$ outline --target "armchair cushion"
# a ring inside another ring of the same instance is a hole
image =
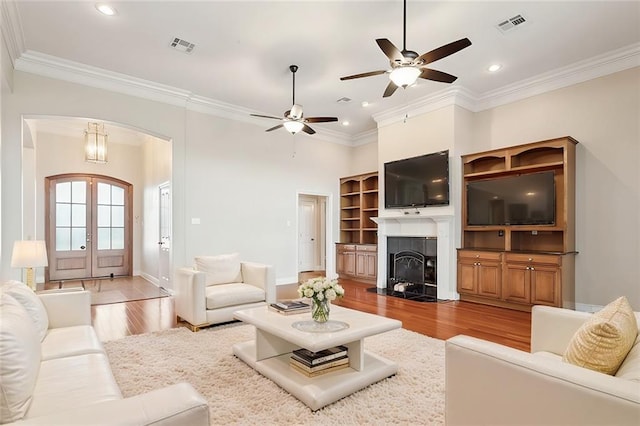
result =
[[[214,256],[195,256],[195,266],[197,271],[205,272],[206,276],[205,284],[208,286],[213,285],[238,282],[242,282],[241,267],[240,258],[238,253],[229,254]]]
[[[625,297],[620,297],[606,306],[600,311],[596,313],[580,327],[571,340],[563,356],[563,360],[572,364],[611,375],[615,374],[632,347],[638,334],[638,325],[633,311]]]
[[[627,355],[623,362],[618,370],[615,375],[616,377],[637,382],[640,382],[640,332],[634,344],[634,345]]]
[[[231,306],[243,305],[251,303],[262,302],[265,300],[265,291],[252,285],[241,283],[231,283],[229,284],[222,284],[209,286],[205,288],[206,298],[206,308],[210,310]]]
[[[0,298],[0,423],[5,423],[21,419],[30,407],[39,372],[40,362],[40,342],[38,334],[27,312],[22,305],[7,293],[1,292]]]
[[[2,290],[11,296],[24,307],[35,326],[41,341],[42,341],[47,333],[49,325],[48,315],[44,305],[38,296],[28,287],[24,284],[18,281],[10,281],[2,285]]]

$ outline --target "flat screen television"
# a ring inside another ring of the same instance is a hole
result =
[[[438,152],[390,162],[384,164],[385,208],[396,208],[419,207],[449,205],[449,150]]]
[[[473,181],[467,182],[466,188],[467,206],[467,225],[555,225],[555,184],[553,170],[535,173],[516,175],[491,179]]]

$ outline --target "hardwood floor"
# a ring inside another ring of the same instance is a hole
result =
[[[372,286],[349,280],[340,280],[341,284],[345,289],[345,298],[337,300],[334,304],[400,320],[406,329],[439,339],[447,339],[458,334],[465,334],[526,351],[530,349],[530,313],[482,305],[468,302],[448,301],[433,303],[414,302],[399,298],[381,295],[366,290]],[[94,326],[99,337],[103,341],[121,338],[128,335],[145,333],[186,325],[176,322],[173,297],[165,297],[156,299],[92,306],[92,317]],[[278,299],[295,298],[297,284],[278,286]]]

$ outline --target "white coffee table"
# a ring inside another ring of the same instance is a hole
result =
[[[370,352],[364,350],[364,338],[402,327],[401,321],[333,305],[331,309],[330,317],[332,321],[339,321],[349,324],[348,328],[333,332],[304,332],[293,327],[292,323],[311,319],[309,312],[295,315],[283,315],[271,311],[264,307],[241,310],[234,313],[235,318],[256,327],[256,339],[233,345],[233,351],[236,356],[263,375],[276,383],[315,411],[378,381],[393,375],[397,372],[397,365],[393,362]],[[305,348],[314,352],[343,344],[348,347],[349,367],[311,378],[297,372],[289,364],[291,353],[294,349]]]

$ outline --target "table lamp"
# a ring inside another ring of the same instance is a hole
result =
[[[26,285],[35,291],[36,287],[34,272],[34,267],[44,267],[48,266],[48,262],[45,241],[33,240],[25,240],[21,241],[15,241],[14,244],[11,262],[11,266],[17,268],[26,268]]]

